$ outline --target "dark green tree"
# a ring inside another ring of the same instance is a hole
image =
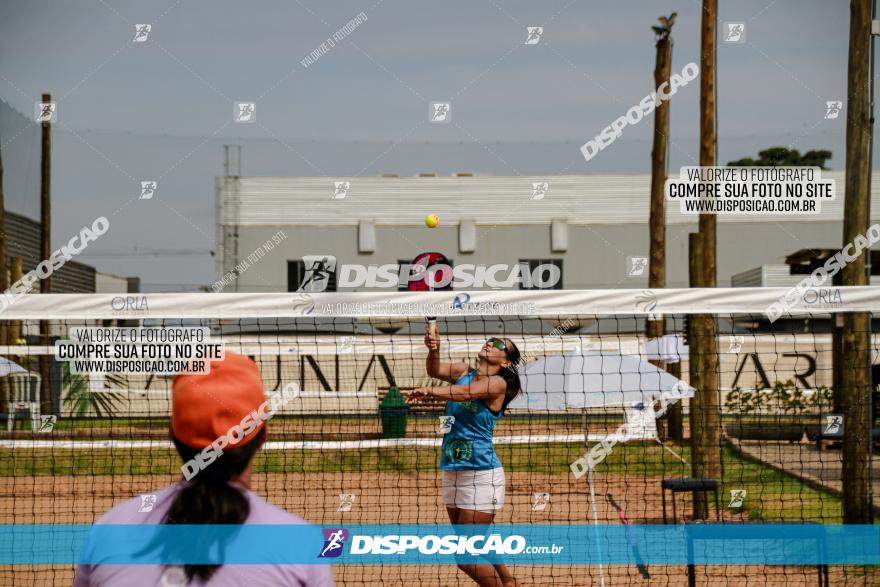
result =
[[[771,147],[758,153],[758,160],[748,157],[728,162],[728,166],[802,166],[819,167],[825,171],[825,162],[833,156],[829,150],[811,150],[802,155],[797,150],[784,147]]]

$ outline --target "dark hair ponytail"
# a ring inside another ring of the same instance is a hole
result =
[[[265,427],[246,445],[224,449],[223,453],[178,491],[163,520],[162,524],[201,525],[240,525],[246,521],[250,513],[250,504],[244,492],[228,481],[244,471],[265,439]],[[186,564],[183,569],[188,583],[196,577],[206,583],[219,568],[221,564]],[[172,436],[175,445],[184,462],[188,461],[201,451],[185,445]],[[193,545],[202,560],[210,560],[210,552],[214,546],[208,539]],[[223,553],[225,545],[219,544],[219,552]]]
[[[512,341],[505,339],[506,353],[508,359],[512,365],[500,369],[498,375],[504,379],[507,385],[504,402],[502,406],[502,411],[521,393],[521,382],[518,373],[518,368],[521,358],[520,351]]]

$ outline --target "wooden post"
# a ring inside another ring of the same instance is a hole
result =
[[[712,166],[716,164],[715,158],[717,141],[716,132],[715,101],[715,71],[716,51],[715,42],[717,11],[717,0],[703,0],[702,9],[701,38],[700,105],[700,150],[699,157],[701,166]],[[702,287],[716,287],[716,214],[699,214],[699,230],[704,239],[702,244],[704,257],[703,270],[705,277]]]
[[[691,314],[688,319],[689,359],[689,383],[696,391],[689,405],[689,420],[691,451],[691,474],[695,477],[702,477],[704,472],[704,441],[705,431],[702,402],[703,398],[701,380],[703,373],[703,364],[702,355],[705,350],[701,340],[697,339],[698,330],[696,322],[699,316]],[[689,287],[702,287],[704,275],[703,266],[704,258],[702,242],[704,236],[699,233],[689,233]],[[708,511],[706,500],[698,495],[694,495],[694,519],[703,519]]]
[[[844,524],[870,524],[872,516],[869,494],[868,463],[871,449],[868,434],[870,423],[869,411],[871,347],[869,337],[869,313],[844,313],[842,326],[840,375],[844,428],[842,456],[843,520]],[[872,10],[872,0],[851,0],[848,72],[845,193],[843,239],[844,244],[850,243],[860,235],[864,235],[870,225],[870,176],[869,147],[872,134],[869,91],[869,69]],[[842,268],[843,286],[869,285],[866,270],[866,251]]]
[[[40,261],[47,260],[51,257],[51,123],[44,120],[41,124],[41,228],[40,255]],[[39,365],[41,378],[40,395],[40,408],[41,414],[51,414],[50,355],[40,355]],[[49,321],[41,320],[39,325],[40,335],[40,345],[49,346]],[[50,276],[40,280],[40,293],[50,293],[51,283]],[[42,103],[51,103],[51,96],[47,94],[42,94]]]
[[[665,235],[666,209],[664,195],[666,176],[669,117],[669,100],[662,100],[656,107],[654,117],[654,125],[653,146],[651,156],[651,181],[649,233],[649,288],[665,288]],[[661,85],[669,82],[671,63],[671,52],[672,42],[667,32],[659,36],[656,46],[656,59],[654,73],[654,87],[658,93]],[[664,321],[646,321],[646,333],[649,338],[655,338],[664,335]]]
[[[22,325],[20,320],[12,320],[9,325],[9,345],[16,345],[22,337]],[[10,279],[13,284],[23,277],[23,271],[22,258],[19,256],[13,256],[11,259],[11,274]]]
[[[690,417],[692,429],[692,445],[697,448],[699,459],[695,458],[693,464],[694,476],[712,478],[720,481],[721,465],[718,365],[717,330],[716,320],[713,315],[696,315],[693,320],[694,334],[690,345],[693,360],[693,349],[698,348],[697,361],[700,372],[699,380],[700,386],[696,388],[696,409],[692,406]],[[701,36],[700,145],[700,166],[716,166],[716,99],[715,95],[717,0],[703,0],[702,7]],[[699,218],[703,262],[701,287],[713,288],[717,286],[716,232],[716,214],[701,214]],[[708,504],[705,493],[694,497],[694,518],[705,519],[708,515]]]
[[[6,232],[5,213],[4,176],[4,171],[2,159],[2,153],[0,153],[0,292],[4,292],[8,290],[10,283],[8,271],[8,244]],[[8,326],[8,322],[4,320],[0,320],[0,344],[9,344]]]
[[[665,288],[665,233],[666,211],[664,192],[666,178],[669,125],[669,99],[659,102],[655,110],[653,144],[651,156],[652,173],[651,180],[649,234],[649,288]],[[662,85],[669,82],[671,65],[672,41],[670,36],[672,23],[667,20],[668,24],[663,32],[659,34],[656,46],[654,77],[654,87],[657,92]],[[667,436],[680,443],[683,437],[683,416],[682,401],[670,405],[666,412]],[[646,335],[650,338],[662,337],[665,332],[664,321],[646,321]],[[675,376],[680,377],[681,367],[679,363],[671,363],[667,365],[659,365]]]
[[[10,285],[7,266],[8,260],[8,246],[7,237],[5,229],[5,203],[3,187],[4,183],[3,172],[2,153],[0,153],[0,292],[6,292]],[[9,388],[6,378],[0,378],[0,413],[9,414],[8,406]],[[0,319],[0,344],[9,344],[9,340],[8,321]]]
[[[668,407],[667,413],[668,437],[678,444],[682,444],[684,439],[683,428],[683,401],[679,400]],[[681,380],[681,362],[667,364],[667,373]]]
[[[690,356],[689,360],[690,376],[690,385],[696,389],[690,404],[689,416],[692,477],[720,480],[721,468],[720,439],[720,416],[717,385],[717,346],[714,315],[696,314],[689,317],[689,330]],[[689,235],[689,263],[691,287],[705,287],[705,252],[703,248],[703,234],[693,233]],[[707,495],[698,493],[693,496],[694,519],[707,519],[709,510]]]

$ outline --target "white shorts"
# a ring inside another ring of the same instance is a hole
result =
[[[489,513],[495,513],[503,506],[505,493],[505,475],[502,467],[492,469],[482,470],[471,470],[443,471],[442,491],[443,501],[446,506]]]

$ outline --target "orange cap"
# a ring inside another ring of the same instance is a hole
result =
[[[246,357],[227,351],[224,359],[211,362],[210,372],[206,375],[179,374],[173,378],[171,430],[175,438],[193,449],[204,449],[221,436],[229,434],[230,429],[240,424],[246,416],[256,410],[266,401],[260,372],[255,362]],[[258,426],[233,446],[242,446],[254,438],[265,423],[258,419]]]

